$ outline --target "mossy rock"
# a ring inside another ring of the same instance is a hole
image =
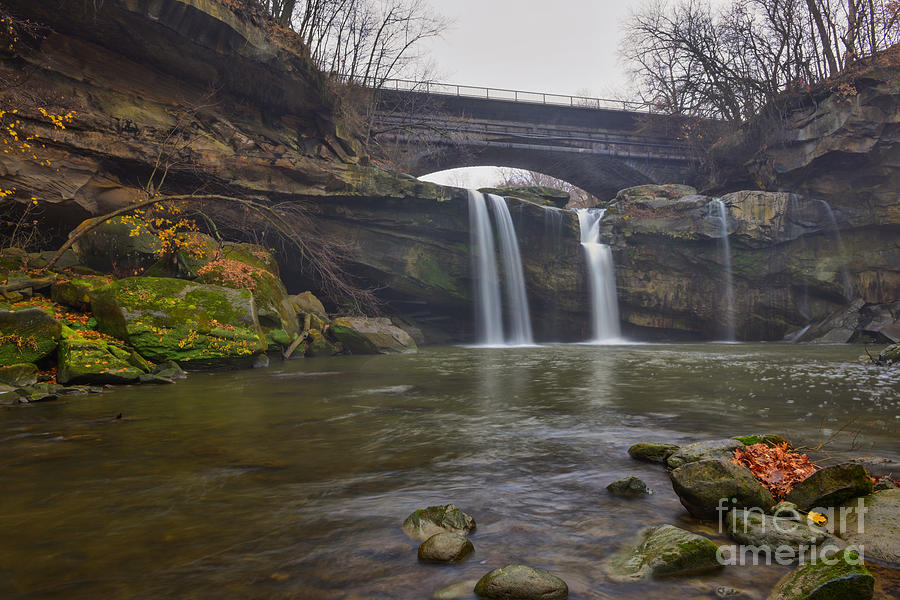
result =
[[[208,362],[212,364],[228,359],[246,359],[266,350],[268,345],[259,325],[252,292],[218,286],[197,284],[183,280],[168,278],[136,277],[116,281],[91,293],[91,306],[101,331],[128,342],[144,357],[155,362],[170,360],[181,362]]]
[[[297,313],[307,313],[323,317],[327,314],[321,301],[310,291],[306,291],[299,294],[290,296],[289,299],[294,308]]]
[[[388,318],[347,317],[335,318],[329,330],[330,335],[352,354],[383,354],[417,352],[417,347],[415,342],[408,333],[392,324]]]
[[[336,355],[341,351],[341,344],[328,340],[319,330],[311,329],[308,334],[306,351],[305,355],[309,357],[324,357]]]
[[[113,350],[115,347],[101,340],[86,340],[76,336],[61,340],[58,355],[58,370],[57,379],[60,384],[126,384],[138,382],[145,371],[137,368],[121,357],[123,352],[126,357],[132,354],[119,349]]]
[[[418,509],[412,513],[403,521],[403,532],[413,539],[425,540],[438,533],[447,532],[467,535],[476,529],[476,521],[453,504],[442,505],[430,506],[424,509]]]
[[[893,344],[881,351],[876,361],[878,364],[885,365],[900,364],[900,344]]]
[[[758,481],[749,469],[732,463],[728,460],[717,460],[713,459],[688,463],[674,470],[670,474],[674,490],[685,508],[694,516],[701,519],[717,519],[721,499],[734,499],[735,503],[725,505],[736,508],[760,508],[767,513],[776,504],[772,494]]]
[[[0,366],[6,366],[24,363],[32,363],[47,357],[57,349],[61,335],[62,325],[46,312],[38,308],[28,308],[28,309],[12,311],[0,310]]]
[[[729,460],[733,458],[735,449],[743,447],[745,445],[736,439],[722,439],[720,440],[710,440],[687,445],[680,448],[674,452],[666,459],[666,463],[669,468],[675,469],[691,462],[697,462],[702,460],[721,459]]]
[[[665,464],[668,457],[678,450],[679,446],[675,445],[655,443],[639,443],[629,447],[628,453],[633,459],[649,462]]]
[[[78,276],[76,277],[62,277],[56,280],[51,287],[51,297],[54,302],[87,313],[90,309],[90,294],[92,290],[102,287],[110,283],[111,279],[104,277]]]
[[[852,550],[846,550],[838,556],[812,561],[801,565],[783,577],[776,585],[766,600],[870,600],[874,593],[874,578],[862,563],[861,558]]]
[[[646,184],[620,190],[617,194],[616,200],[621,200],[632,201],[637,199],[648,198],[675,200],[688,196],[697,194],[697,189],[690,186],[678,184],[665,184],[661,185],[653,184]]]
[[[37,382],[39,371],[38,367],[32,363],[24,363],[0,367],[0,384],[18,387],[33,385]]]
[[[789,443],[782,436],[771,434],[750,434],[752,435],[737,436],[733,439],[742,443],[743,444],[748,446],[762,443],[769,446],[773,446],[784,443]]]
[[[670,525],[663,525],[643,529],[629,542],[604,561],[603,570],[614,581],[620,582],[639,581],[657,577],[691,575],[716,570],[721,566],[717,559],[717,547],[715,543],[704,537]]]
[[[870,494],[873,490],[873,484],[865,469],[862,465],[854,463],[845,463],[826,467],[814,473],[795,485],[785,498],[786,501],[796,504],[801,511],[806,511],[819,507],[825,508],[835,506],[849,499]]]
[[[118,276],[141,274],[158,262],[165,249],[165,245],[149,224],[140,218],[132,215],[126,215],[109,219],[76,241],[73,247],[80,264],[104,273],[112,273]],[[77,233],[95,222],[95,219],[89,219],[78,226],[73,233]]]
[[[563,600],[568,597],[568,587],[565,581],[546,571],[523,565],[515,565],[511,564],[499,569],[494,569],[482,577],[476,584],[474,591],[478,597],[493,600]]]
[[[15,272],[24,270],[28,265],[29,257],[27,252],[19,248],[7,248],[0,251],[0,282],[4,282],[7,278],[10,272]]]
[[[865,556],[884,562],[894,568],[900,568],[900,488],[894,488],[876,492],[861,499],[850,500],[843,504],[836,512],[847,516],[842,530],[837,531],[837,535],[847,542],[865,550]],[[866,511],[860,520],[860,501]]]
[[[565,208],[571,199],[569,192],[554,188],[536,185],[528,186],[511,186],[500,188],[482,188],[479,191],[485,194],[492,194],[504,197],[512,197],[545,206],[551,206],[559,208]]]
[[[448,532],[441,532],[430,537],[420,545],[417,553],[418,559],[424,562],[445,563],[457,562],[465,558],[474,551],[474,546],[465,535]]]

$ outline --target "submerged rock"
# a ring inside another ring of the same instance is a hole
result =
[[[675,445],[656,443],[639,443],[630,447],[628,452],[631,457],[638,460],[649,462],[665,464],[670,455],[679,450],[679,446]]]
[[[508,565],[500,569],[494,569],[482,577],[475,586],[474,591],[477,596],[491,600],[562,600],[568,597],[568,586],[563,580],[546,571],[523,565]]]
[[[58,347],[62,328],[61,324],[43,310],[36,308],[14,311],[0,310],[0,366],[8,366],[18,364],[35,362],[50,355]]]
[[[345,317],[335,318],[330,328],[331,335],[349,351],[353,354],[382,354],[416,352],[417,348],[416,343],[408,333],[398,327],[394,326],[388,318]]]
[[[876,559],[889,564],[895,568],[900,567],[900,487],[894,489],[879,491],[863,498],[851,500],[841,505],[838,512],[843,511],[846,517],[844,526],[837,531],[837,535],[850,544],[865,549],[865,557]],[[859,508],[861,502],[866,512],[860,515]]]
[[[783,577],[776,585],[766,600],[870,600],[874,595],[874,578],[862,563],[861,558],[852,551],[846,550],[838,557],[826,560],[835,564],[830,565],[824,560],[813,561],[801,565]]]
[[[627,498],[635,498],[652,494],[652,492],[645,483],[639,478],[635,476],[630,476],[611,483],[605,487],[611,495]]]
[[[406,518],[403,524],[403,529],[406,534],[414,539],[425,540],[438,533],[449,532],[467,535],[476,529],[476,521],[453,504],[442,505],[430,506],[424,509],[417,509]]]
[[[717,518],[719,506],[734,508],[761,508],[768,513],[776,503],[771,494],[755,477],[749,469],[726,460],[704,460],[697,462],[692,462],[676,469],[670,474],[674,489],[682,504],[693,516],[703,519]]]
[[[736,509],[729,512],[726,517],[726,527],[729,537],[744,545],[773,550],[781,546],[788,546],[796,549],[802,546],[814,546],[822,542],[827,538],[824,530],[812,527],[804,520],[790,518],[787,511],[782,511],[777,518],[758,511],[740,509]]]
[[[700,442],[688,445],[680,448],[669,456],[666,461],[667,466],[672,469],[676,469],[686,464],[699,461],[715,459],[722,459],[729,460],[733,457],[735,449],[743,447],[746,445],[735,439],[720,439]]]
[[[427,562],[438,562],[443,563],[460,561],[474,551],[474,546],[466,536],[458,533],[444,532],[431,536],[421,544],[418,550],[418,559]]]
[[[39,370],[37,366],[32,363],[24,363],[0,367],[0,384],[3,384],[15,387],[21,387],[35,384],[37,381]]]
[[[845,463],[824,468],[816,472],[797,484],[785,498],[787,501],[795,503],[802,512],[818,507],[828,507],[835,506],[849,499],[871,493],[874,485],[862,465],[851,463]]]
[[[643,528],[632,541],[619,549],[604,562],[603,569],[612,580],[622,582],[643,580],[655,577],[689,575],[711,571],[720,567],[717,557],[717,545],[710,540],[704,537],[670,525]]]
[[[432,598],[436,600],[442,600],[471,599],[472,591],[478,580],[473,579],[459,582],[446,586],[438,590],[433,594]]]

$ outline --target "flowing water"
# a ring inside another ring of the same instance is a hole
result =
[[[718,236],[721,249],[725,281],[723,299],[723,309],[724,341],[735,341],[735,314],[733,280],[733,276],[730,245],[729,238],[727,209],[724,202],[720,199],[714,199],[710,202],[715,208],[720,230]]]
[[[841,267],[841,273],[843,293],[845,300],[850,301],[854,295],[853,287],[851,283],[849,272],[847,264],[846,254],[837,221],[835,217],[834,212],[828,202],[823,200],[816,201],[821,204],[825,210],[836,244],[842,260]]]
[[[507,302],[507,312],[509,328],[506,342],[510,345],[529,345],[534,343],[522,263],[515,229],[505,199],[497,195],[487,194],[496,221],[503,265],[504,280]]]
[[[476,335],[481,345],[503,345],[504,339],[500,287],[496,261],[496,252],[493,234],[484,195],[474,190],[468,190],[468,202],[472,256],[472,266],[474,285]]]
[[[593,343],[607,343],[621,341],[621,332],[619,318],[613,257],[609,246],[600,242],[599,224],[605,213],[605,209],[576,209],[580,228],[581,244],[584,249],[587,262],[590,291],[593,339]]]
[[[833,449],[857,455],[878,454],[899,460],[900,373],[857,362],[860,347],[772,344],[692,345],[570,346],[489,349],[427,348],[417,355],[304,359],[252,371],[195,374],[171,387],[121,387],[100,394],[0,411],[0,482],[2,486],[0,586],[3,599],[380,599],[423,600],[447,585],[473,581],[490,569],[517,561],[551,570],[569,583],[572,599],[713,599],[720,585],[748,590],[747,598],[762,600],[787,567],[729,567],[713,575],[628,584],[611,583],[602,573],[600,562],[629,535],[648,525],[670,523],[725,541],[712,526],[687,518],[662,468],[628,459],[627,448],[638,441],[688,442],[754,432],[781,432],[799,444],[813,445],[841,429],[858,433],[855,449],[841,436]],[[419,506],[454,502],[478,519],[473,557],[458,566],[430,566],[416,562],[416,545],[399,529],[404,518]],[[603,489],[611,481],[630,474],[641,476],[657,493],[635,501],[614,499]],[[897,597],[896,573],[880,569],[877,597]]]

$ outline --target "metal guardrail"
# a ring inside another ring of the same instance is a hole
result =
[[[380,89],[423,93],[461,97],[481,98],[491,100],[499,100],[590,109],[606,109],[636,112],[653,112],[651,104],[640,102],[566,95],[499,88],[492,88],[444,83],[426,82],[398,79],[386,79]]]

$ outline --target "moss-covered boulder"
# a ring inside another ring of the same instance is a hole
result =
[[[523,565],[508,565],[502,568],[492,570],[481,578],[476,584],[474,591],[478,597],[493,600],[563,600],[568,597],[568,587],[565,581],[546,571]]]
[[[840,506],[837,514],[846,514],[845,522],[836,533],[842,539],[859,548],[864,548],[866,558],[873,558],[888,564],[895,568],[900,568],[900,488],[895,488],[876,492],[861,499],[850,500]],[[864,514],[860,510],[860,504],[865,510]]]
[[[801,511],[806,511],[819,507],[828,507],[835,506],[849,499],[871,493],[873,489],[873,483],[862,465],[854,463],[844,463],[827,467],[817,471],[793,487],[790,493],[785,497],[786,501],[796,504]]]
[[[607,491],[614,496],[626,498],[636,498],[652,494],[653,493],[648,487],[644,481],[635,476],[629,476],[613,482],[606,486]]]
[[[341,342],[344,348],[353,354],[384,354],[417,352],[417,345],[409,334],[398,327],[394,326],[388,318],[346,317],[335,318],[329,330],[331,335],[336,341]]]
[[[126,215],[109,219],[76,241],[73,248],[80,264],[104,273],[111,273],[119,276],[138,275],[157,263],[165,250],[165,244],[148,223],[139,217],[132,215]],[[94,223],[96,219],[89,219],[78,226],[73,233],[77,233]]]
[[[63,339],[59,347],[57,381],[61,384],[123,384],[138,383],[147,370],[136,367],[133,359],[128,361],[132,353],[99,339],[84,339],[76,334]]]
[[[893,344],[881,351],[876,361],[878,364],[885,365],[900,364],[900,344]]]
[[[773,446],[784,443],[789,443],[782,436],[774,434],[749,434],[751,435],[737,436],[734,439],[748,446],[762,443],[769,446]]]
[[[403,521],[403,532],[413,539],[425,540],[438,533],[448,532],[466,535],[475,530],[476,524],[473,518],[452,504],[430,506],[424,509],[418,509],[412,513]]]
[[[672,471],[670,475],[674,489],[682,504],[693,516],[703,519],[715,519],[719,513],[720,502],[724,499],[726,507],[743,508],[752,508],[756,507],[768,512],[774,507],[775,501],[771,494],[755,477],[749,469],[726,460],[704,460],[686,464]]]
[[[874,593],[874,578],[862,563],[862,559],[854,552],[847,550],[838,556],[809,562],[801,565],[783,577],[776,585],[766,600],[870,600]]]
[[[32,363],[24,363],[0,367],[0,384],[16,387],[32,385],[37,382],[39,371],[38,367]]]
[[[127,342],[143,356],[155,362],[169,360],[184,362],[219,364],[223,361],[249,358],[264,351],[268,346],[259,324],[252,292],[219,286],[198,284],[183,280],[168,278],[136,277],[116,281],[91,293],[91,306],[101,331]]]
[[[630,541],[605,560],[603,566],[604,571],[612,580],[621,582],[636,581],[657,577],[690,575],[712,571],[720,567],[717,557],[717,545],[710,540],[704,537],[670,525],[663,525],[643,529]]]
[[[341,352],[341,345],[328,339],[317,329],[311,329],[308,333],[305,355],[309,357],[323,357],[332,356]]]
[[[106,285],[113,281],[109,278],[100,276],[61,276],[55,280],[51,287],[51,297],[54,302],[84,312],[90,311],[90,294],[93,290]]]
[[[801,546],[811,547],[819,544],[826,539],[826,531],[810,526],[806,519],[800,518],[798,512],[784,511],[776,516],[771,516],[755,510],[736,509],[729,511],[726,517],[726,527],[729,537],[743,545],[764,548],[774,551],[781,546],[794,548],[798,553]]]
[[[306,291],[299,294],[293,295],[289,298],[291,303],[297,312],[307,313],[323,317],[327,314],[321,301],[310,291]]]
[[[61,336],[61,324],[43,310],[35,308],[14,311],[0,310],[0,366],[6,366],[37,361],[48,356],[56,350]]]
[[[447,563],[460,561],[466,557],[474,551],[474,546],[465,535],[449,532],[441,532],[430,537],[421,544],[417,553],[418,559],[424,562]]]
[[[691,462],[716,459],[730,460],[734,454],[734,450],[745,446],[742,442],[736,439],[722,439],[720,440],[710,440],[687,445],[678,449],[674,452],[666,459],[666,463],[669,468],[675,469]]]
[[[679,446],[675,445],[656,443],[638,443],[629,448],[628,453],[633,459],[649,462],[665,464],[668,457],[678,450]]]

